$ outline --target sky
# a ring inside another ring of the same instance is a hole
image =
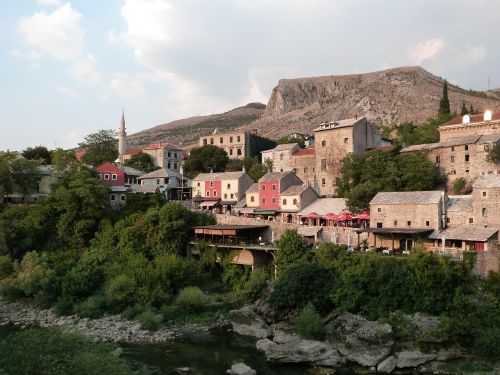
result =
[[[222,112],[253,101],[267,102],[273,87],[282,79],[324,75],[362,73],[400,66],[419,65],[461,87],[482,90],[488,89],[488,76],[491,88],[500,87],[500,1],[492,0],[194,0],[0,0],[0,150],[20,150],[40,144],[49,148],[74,147],[88,134],[103,129],[117,129],[124,108],[128,134],[180,118]]]

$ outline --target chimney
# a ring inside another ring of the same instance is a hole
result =
[[[488,110],[484,112],[483,119],[485,121],[492,121],[492,111]]]
[[[463,124],[467,124],[470,123],[470,119],[471,119],[469,114],[467,114],[463,116],[462,122]]]

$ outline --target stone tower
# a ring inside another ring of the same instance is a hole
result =
[[[126,149],[126,135],[125,124],[124,111],[122,111],[122,115],[121,119],[120,126],[118,133],[118,150],[119,154],[118,156],[117,163],[122,164],[123,164],[124,160],[124,156]]]

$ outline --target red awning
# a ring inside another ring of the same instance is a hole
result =
[[[209,208],[212,207],[218,203],[220,201],[205,201],[200,204],[200,207],[205,207]]]
[[[320,218],[320,215],[316,214],[318,213],[313,212],[306,215],[302,217],[305,218],[312,219],[316,219]]]
[[[323,219],[328,220],[336,220],[337,217],[338,216],[333,213],[328,213],[323,216]]]
[[[336,219],[336,221],[348,221],[353,220],[353,218],[348,211],[344,211],[338,215]]]
[[[353,215],[353,219],[364,220],[369,220],[370,218],[370,216],[368,212],[366,211],[364,211],[359,214],[354,216]]]

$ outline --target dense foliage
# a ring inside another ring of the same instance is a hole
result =
[[[436,117],[427,119],[425,122],[418,124],[411,122],[405,122],[395,127],[396,135],[394,140],[397,144],[409,146],[410,145],[422,144],[439,142],[439,134],[438,127],[457,116],[455,113],[449,114],[438,114]]]
[[[246,157],[242,159],[233,159],[229,161],[226,167],[226,171],[240,171],[244,168],[247,173],[254,181],[258,181],[261,177],[267,173],[269,169],[266,165],[261,164],[257,157]]]
[[[207,145],[191,149],[190,153],[184,164],[184,168],[187,173],[194,176],[199,173],[206,173],[211,171],[216,172],[224,171],[229,161],[228,155],[224,149],[213,145]]]
[[[358,154],[351,154],[344,158],[340,171],[341,176],[336,182],[338,196],[347,198],[348,208],[354,212],[369,208],[369,203],[376,193],[383,191],[416,191],[437,189],[444,184],[445,180],[436,166],[422,153],[399,153],[397,149],[390,151],[377,151]]]
[[[321,317],[316,310],[312,304],[308,304],[300,313],[295,319],[294,323],[298,333],[303,337],[307,339],[320,340],[324,339],[325,333],[325,329]]]
[[[275,264],[279,273],[283,273],[290,267],[294,266],[294,265],[303,263],[307,261],[309,245],[301,235],[295,230],[286,230],[284,233],[276,242],[277,251],[276,255]]]
[[[492,145],[488,145],[486,152],[487,153],[486,157],[487,161],[491,163],[500,164],[500,141],[498,141]]]
[[[438,111],[440,115],[445,115],[450,114],[450,104],[448,96],[448,84],[446,80],[445,79],[443,86],[443,92],[441,100],[440,99],[439,111]]]
[[[101,130],[95,133],[90,134],[85,137],[83,142],[79,144],[79,147],[85,150],[84,162],[93,166],[100,166],[104,161],[114,162],[118,156],[118,151],[116,135],[116,131],[112,130]]]
[[[141,152],[130,157],[130,159],[125,160],[124,165],[137,169],[144,172],[148,173],[157,169],[150,155],[146,153]]]
[[[277,144],[283,144],[298,143],[302,149],[305,147],[305,136],[303,135],[286,135],[277,140]]]
[[[38,146],[32,147],[28,147],[27,149],[23,150],[21,154],[25,158],[29,160],[33,160],[42,162],[44,164],[51,164],[51,153],[45,146],[39,145]]]

